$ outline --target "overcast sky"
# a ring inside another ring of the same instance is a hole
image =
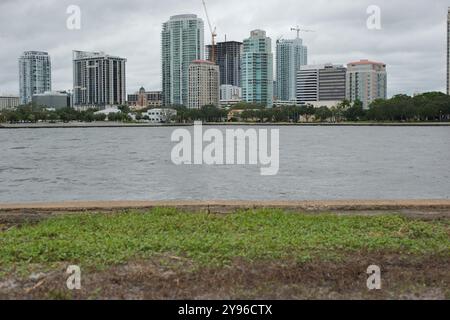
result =
[[[365,58],[383,62],[388,65],[388,83],[389,95],[439,90],[444,92],[446,79],[446,25],[447,9],[450,4],[448,0],[265,0],[207,0],[211,19],[217,27],[218,40],[223,41],[226,33],[228,40],[243,41],[252,29],[265,29],[274,42],[281,36],[286,39],[297,36],[289,29],[297,24],[316,31],[301,35],[309,49],[309,64],[330,62],[343,64]],[[52,90],[66,90],[72,88],[72,50],[100,51],[127,58],[127,90],[130,94],[143,85],[147,90],[160,90],[160,39],[161,25],[174,14],[195,13],[205,20],[205,45],[211,42],[201,0],[0,0],[0,93],[18,94],[18,58],[23,51],[32,50],[48,51],[52,59]],[[70,30],[65,26],[68,16],[66,12],[68,5],[78,5],[81,9],[81,30]],[[369,30],[365,24],[369,16],[366,11],[371,4],[381,8],[381,30]]]

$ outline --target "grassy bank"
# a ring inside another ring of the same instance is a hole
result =
[[[130,211],[117,214],[81,214],[54,218],[32,225],[25,225],[0,232],[0,268],[4,275],[16,270],[27,270],[33,266],[50,267],[59,263],[78,264],[85,268],[99,269],[128,262],[134,259],[146,259],[162,254],[166,254],[188,260],[199,267],[208,266],[224,267],[231,264],[234,259],[241,259],[249,262],[273,260],[318,261],[338,260],[354,253],[376,253],[421,256],[450,256],[450,225],[448,220],[439,221],[420,221],[398,216],[338,216],[329,214],[309,215],[272,210],[246,211],[228,215],[211,215],[200,213],[181,213],[174,209],[155,209],[144,214]]]

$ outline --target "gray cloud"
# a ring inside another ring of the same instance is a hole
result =
[[[314,29],[316,33],[307,33],[302,36],[310,51],[309,63],[333,62],[345,64],[351,61],[366,58],[388,63],[389,81],[389,94],[408,93],[436,90],[444,91],[445,86],[446,28],[446,14],[449,3],[445,0],[395,0],[318,0],[314,1],[296,0],[230,0],[226,1],[208,0],[210,15],[219,33],[218,39],[241,40],[249,35],[250,30],[257,28],[265,29],[275,42],[278,37],[291,38],[296,34],[289,29],[298,24]],[[71,53],[73,49],[102,51],[127,58],[127,90],[134,93],[142,84],[148,89],[160,89],[160,36],[161,24],[174,14],[195,13],[205,19],[201,0],[127,0],[38,0],[0,0],[0,93],[18,93],[17,57],[25,50],[44,50],[50,53],[53,63],[53,88],[57,90],[72,88]],[[66,29],[66,8],[72,4],[80,6],[82,13],[82,28],[78,32]],[[376,31],[366,29],[367,7],[372,4],[380,6],[382,17],[382,30]],[[208,29],[205,29],[205,40],[209,42]]]

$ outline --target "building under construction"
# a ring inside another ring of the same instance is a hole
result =
[[[230,85],[238,87],[241,87],[241,63],[243,46],[242,42],[232,41],[218,42],[214,47],[210,45],[207,46],[207,59],[211,61],[213,56],[215,58],[213,62],[219,66],[220,72],[220,85]],[[214,48],[214,56],[213,53],[213,49]]]

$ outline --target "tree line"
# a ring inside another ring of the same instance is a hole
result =
[[[83,122],[106,121],[106,120],[113,121],[127,122],[132,120],[131,119],[126,111],[128,107],[120,107],[119,109],[124,111],[117,113],[112,113],[107,116],[104,114],[95,114],[99,109],[91,109],[84,111],[79,111],[69,107],[55,110],[49,110],[45,107],[28,104],[16,108],[15,110],[3,110],[0,114],[0,122],[21,123],[52,122],[73,122],[71,121]]]
[[[190,109],[183,106],[170,106],[177,111],[177,115],[168,120],[172,122],[183,123],[190,123],[197,120],[205,122],[253,122],[274,123],[289,122],[296,123],[301,121],[310,122],[341,122],[346,121],[355,122],[359,121],[388,122],[425,122],[450,121],[450,96],[439,92],[432,92],[414,96],[397,95],[390,99],[374,101],[366,111],[360,101],[350,102],[346,100],[331,108],[324,106],[316,108],[312,105],[290,106],[267,108],[262,105],[251,104],[243,102],[226,109],[213,106],[205,106],[199,109]],[[130,109],[126,106],[118,107],[122,112],[108,115],[100,114],[95,114],[96,110],[78,111],[71,108],[66,108],[53,111],[49,111],[44,107],[36,106],[30,105],[21,106],[14,110],[3,110],[0,114],[0,121],[13,123],[22,122],[36,122],[40,121],[55,122],[59,121],[64,122],[76,121],[85,122],[102,121],[106,120],[128,122],[132,120],[129,115]],[[136,112],[136,120],[146,120],[142,112]]]

